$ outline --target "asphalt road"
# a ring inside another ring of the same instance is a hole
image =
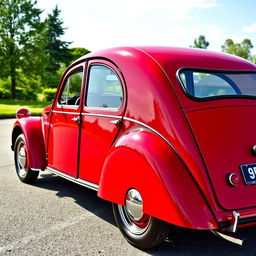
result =
[[[161,256],[184,255],[256,255],[256,227],[242,230],[241,234],[248,237],[248,242],[246,246],[242,247],[227,242],[216,237],[208,231],[194,231],[178,228],[174,228],[171,234],[169,242],[165,242],[157,248],[146,252],[141,251],[128,244],[119,231],[114,222],[112,215],[111,204],[98,198],[95,192],[70,182],[46,172],[41,173],[37,183],[33,185],[27,185],[20,182],[16,176],[13,161],[13,153],[10,149],[10,140],[11,128],[14,120],[0,120],[0,236],[0,255],[77,255],[116,255],[120,256],[147,255]]]

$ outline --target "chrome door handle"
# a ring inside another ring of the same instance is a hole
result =
[[[122,121],[120,120],[122,119],[115,119],[117,120],[112,120],[109,122],[115,125],[120,125]]]
[[[80,117],[80,116],[76,117],[74,117],[70,120],[77,122],[79,125],[81,120]]]

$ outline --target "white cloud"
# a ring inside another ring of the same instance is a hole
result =
[[[118,46],[147,46],[147,45],[169,46],[188,47],[193,44],[194,39],[202,34],[206,36],[206,40],[210,42],[209,50],[219,51],[221,50],[220,46],[224,43],[225,33],[221,27],[210,25],[203,25],[195,27],[188,26],[184,27],[180,24],[176,24],[154,30],[146,30],[142,28],[135,29],[132,27],[123,27],[122,24],[117,25],[109,30],[108,24],[94,24],[94,27],[87,27],[85,37],[77,30],[72,30],[72,36],[70,33],[68,38],[79,38],[79,44],[75,43],[75,46],[85,46],[89,49],[94,51],[100,49]],[[95,33],[95,31],[100,31],[100,33]],[[126,33],[123,33],[124,29]]]
[[[243,32],[248,33],[252,33],[256,32],[256,23],[253,24],[249,26],[245,27],[242,28],[242,30]]]
[[[202,9],[211,8],[217,6],[216,0],[192,0],[194,1],[188,0],[148,0],[123,0],[118,2],[117,10],[126,16],[135,17],[142,16],[156,11],[162,11],[166,13],[169,17],[169,19],[174,20],[180,20],[185,18],[191,10],[196,9]]]
[[[76,4],[80,4],[80,6],[81,6],[88,9],[95,8],[102,8],[104,6],[109,5],[109,1],[111,5],[112,4],[116,4],[114,2],[117,0],[72,0],[78,3]]]
[[[130,46],[135,45],[155,45],[188,47],[193,44],[194,39],[201,35],[205,35],[210,44],[208,49],[217,51],[221,51],[221,46],[227,38],[231,38],[236,42],[240,42],[247,37],[246,33],[256,31],[256,23],[243,28],[243,32],[236,30],[228,30],[226,25],[229,23],[222,23],[217,19],[208,19],[203,15],[204,19],[201,18],[201,14],[207,13],[211,15],[215,14],[221,8],[213,8],[221,5],[221,0],[73,0],[73,2],[60,0],[38,0],[40,6],[49,12],[57,3],[62,11],[61,16],[65,22],[63,26],[68,28],[63,39],[67,41],[73,41],[72,47],[85,47],[93,51],[105,48],[125,45]],[[255,46],[256,51],[256,37],[251,33],[250,38]]]

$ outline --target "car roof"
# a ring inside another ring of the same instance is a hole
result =
[[[136,47],[120,47],[107,49],[90,53],[82,57],[78,61],[86,59],[97,58],[104,58],[109,59],[117,63],[124,59],[129,60],[132,55],[134,61],[139,60],[144,53],[144,58],[153,58],[164,70],[172,68],[170,69],[176,70],[185,67],[200,68],[204,69],[231,70],[256,70],[256,65],[242,58],[225,53],[215,52],[203,49],[189,48],[173,47],[151,46],[140,46]]]

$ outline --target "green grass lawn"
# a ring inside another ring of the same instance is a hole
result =
[[[21,108],[25,108],[29,109],[32,115],[38,115],[42,113],[43,108],[52,103],[50,102],[36,102],[21,100],[14,101],[10,100],[1,100],[0,98],[0,117],[9,116],[15,116],[16,114],[17,109]]]

